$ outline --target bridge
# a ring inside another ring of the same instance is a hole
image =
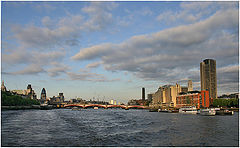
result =
[[[130,109],[132,108],[137,109],[147,109],[147,108],[146,106],[136,105],[110,105],[94,104],[68,104],[64,105],[64,108],[69,107],[77,107],[86,109],[87,108],[97,107],[106,109],[111,108],[115,108]]]

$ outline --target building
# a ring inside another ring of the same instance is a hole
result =
[[[54,97],[50,98],[49,104],[56,105],[63,103],[64,103],[64,97],[63,93],[59,93],[59,95],[57,97],[53,96]]]
[[[188,91],[188,87],[181,87],[181,92],[187,93]]]
[[[196,91],[191,91],[187,93],[181,93],[177,96],[176,101],[177,99],[176,103],[176,107],[179,108],[183,107],[184,106],[197,106],[195,107],[200,108],[208,107],[210,106],[210,102],[209,93],[208,91],[200,91],[202,92]]]
[[[142,102],[146,101],[145,100],[145,88],[143,86],[142,91]]]
[[[147,95],[148,101],[150,101],[151,102],[154,94],[152,93]]]
[[[4,84],[4,81],[2,81],[1,87],[1,91],[6,92],[7,90]]]
[[[204,61],[200,63],[200,68],[201,84],[201,91],[209,91],[209,97],[212,99],[216,99],[217,97],[217,84],[216,67],[216,61],[212,59],[205,59]]]
[[[181,87],[180,85],[176,83],[176,85],[165,85],[161,87],[158,88],[158,89],[153,95],[152,105],[155,107],[175,107],[176,105],[176,97],[181,91]]]
[[[109,103],[109,104],[113,105],[114,104],[114,100],[110,100]]]
[[[18,95],[23,97],[24,98],[37,99],[37,97],[34,91],[31,86],[31,84],[28,84],[27,89],[25,90],[12,90],[11,93],[15,94],[13,95]]]
[[[41,98],[40,99],[46,100],[46,92],[45,88],[43,88],[41,94]]]
[[[188,91],[193,91],[193,89],[192,80],[188,80]]]

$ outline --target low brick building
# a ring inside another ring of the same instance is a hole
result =
[[[202,92],[196,91],[189,91],[191,92],[184,93],[180,93],[176,98],[176,107],[179,108],[183,107],[184,106],[197,106],[195,107],[200,108],[209,107],[210,106],[209,93],[208,91],[200,91]]]

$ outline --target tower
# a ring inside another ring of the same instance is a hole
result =
[[[209,98],[214,99],[218,98],[217,97],[217,84],[216,67],[216,60],[210,59],[205,59],[204,61],[200,63],[200,68],[201,84],[201,90],[204,91],[206,90],[209,91]]]
[[[193,91],[193,89],[192,80],[188,80],[188,91]]]
[[[142,91],[142,101],[145,101],[145,88],[143,86]]]
[[[1,87],[1,91],[6,91],[6,87],[4,85],[4,81],[2,81]]]
[[[27,88],[27,92],[28,96],[30,94],[32,94],[32,89],[31,84],[28,84]]]
[[[41,98],[39,98],[43,101],[46,101],[46,92],[45,88],[43,88],[41,94]]]

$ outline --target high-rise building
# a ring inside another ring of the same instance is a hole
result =
[[[142,91],[142,101],[145,101],[145,88],[143,86]]]
[[[209,98],[214,99],[218,98],[217,97],[217,84],[216,67],[216,60],[210,59],[205,59],[204,61],[200,63],[200,68],[201,84],[201,91],[209,91]]]
[[[41,94],[41,98],[39,98],[43,101],[46,101],[46,92],[45,88],[43,88]]]
[[[188,80],[188,91],[193,91],[193,89],[192,80]]]

